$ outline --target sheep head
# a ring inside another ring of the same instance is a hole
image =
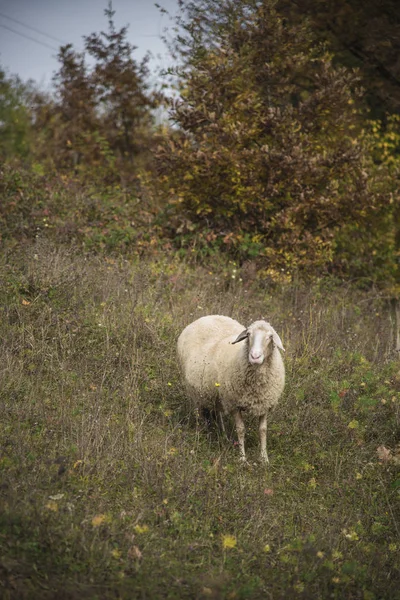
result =
[[[281,340],[279,336],[272,326],[268,322],[261,320],[253,323],[242,332],[239,335],[232,343],[233,344],[246,340],[248,341],[248,359],[250,364],[257,365],[261,365],[264,361],[272,352],[275,346],[281,350],[285,351]]]

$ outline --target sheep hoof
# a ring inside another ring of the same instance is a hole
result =
[[[267,455],[261,455],[261,460],[260,458],[261,463],[265,465],[269,465],[269,459]]]

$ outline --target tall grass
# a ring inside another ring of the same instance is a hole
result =
[[[240,272],[232,263],[196,267],[173,257],[130,262],[124,259],[83,256],[70,249],[39,243],[23,251],[15,250],[0,259],[0,333],[1,471],[0,588],[3,598],[149,598],[350,598],[367,600],[399,597],[400,571],[398,444],[400,440],[400,365],[393,351],[395,330],[388,304],[379,294],[321,282],[310,287],[267,284]],[[256,427],[248,423],[249,468],[240,465],[232,426],[229,443],[216,431],[199,429],[180,382],[175,351],[177,337],[184,326],[202,314],[225,313],[246,324],[259,317],[268,318],[283,338],[286,352],[287,384],[284,396],[271,419],[268,442],[271,464],[268,469],[258,464]]]

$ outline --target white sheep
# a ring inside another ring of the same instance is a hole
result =
[[[262,319],[254,322],[246,329],[236,321],[226,316],[212,315],[202,317],[188,325],[179,336],[177,347],[179,360],[188,395],[194,400],[198,408],[221,409],[225,414],[233,413],[237,430],[241,459],[245,463],[246,457],[244,443],[245,427],[241,412],[246,410],[251,414],[259,417],[259,426],[261,450],[261,461],[269,463],[266,445],[267,431],[267,411],[276,405],[284,389],[285,377],[285,369],[279,349],[284,351],[281,339],[271,325]]]

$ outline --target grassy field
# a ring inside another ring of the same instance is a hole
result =
[[[0,597],[7,599],[228,599],[338,598],[372,600],[400,598],[400,483],[398,445],[400,441],[400,361],[393,351],[395,327],[388,302],[376,292],[360,292],[345,284],[277,285],[256,279],[250,269],[241,271],[232,263],[198,266],[172,258],[135,261],[81,255],[65,248],[41,244],[2,254],[0,265],[0,400],[1,404],[0,563]],[[272,322],[286,346],[287,383],[285,393],[270,422],[268,441],[270,467],[258,464],[258,434],[254,423],[248,422],[247,448],[250,466],[240,465],[234,429],[230,423],[230,443],[215,430],[199,429],[180,381],[175,352],[177,336],[186,324],[203,314],[224,313],[246,324],[263,316]]]

